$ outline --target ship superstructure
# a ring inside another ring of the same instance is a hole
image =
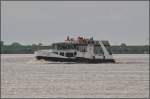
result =
[[[113,59],[111,51],[109,42],[107,41],[103,41],[93,40],[93,38],[87,38],[79,37],[75,40],[76,39],[72,38],[67,37],[67,38],[64,42],[60,42],[54,43],[52,45],[52,49],[48,50],[40,50],[35,52],[36,58],[39,59],[37,60],[42,59],[50,61],[68,62],[72,62],[89,63],[96,63],[111,62],[115,62],[115,60]]]

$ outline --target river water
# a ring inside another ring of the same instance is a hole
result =
[[[149,94],[149,54],[115,54],[114,57],[117,62],[112,64],[113,63],[93,64],[84,64],[49,62],[43,60],[39,61],[35,60],[34,55],[32,54],[1,54],[1,90],[2,98],[68,98],[66,97],[73,98],[129,98],[148,98]]]

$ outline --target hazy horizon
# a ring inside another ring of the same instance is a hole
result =
[[[41,43],[45,45],[50,45],[51,43],[64,41],[68,35],[76,38],[79,36],[89,37],[93,37],[98,40],[109,40],[111,45],[120,45],[121,43],[125,43],[128,45],[147,45],[149,42],[149,1],[69,1],[13,1],[1,1],[1,40],[6,44],[10,44],[14,42],[18,42],[24,45]]]

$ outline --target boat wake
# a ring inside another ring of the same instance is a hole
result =
[[[32,59],[28,61],[27,64],[47,64],[48,62],[49,61],[41,60]]]
[[[78,64],[74,62],[59,62],[47,61],[43,59],[40,60],[34,59],[31,60],[26,63],[29,64]]]

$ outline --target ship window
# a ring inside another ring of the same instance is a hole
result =
[[[87,46],[78,46],[77,50],[79,50],[81,52],[87,52]]]
[[[57,45],[56,44],[52,44],[52,48],[55,49],[57,49]]]
[[[73,57],[73,53],[66,53],[66,57]]]
[[[104,54],[102,49],[101,46],[94,46],[94,53],[97,54]]]
[[[60,55],[63,56],[64,56],[64,52],[60,52]]]
[[[74,52],[74,57],[77,53],[78,52]]]

